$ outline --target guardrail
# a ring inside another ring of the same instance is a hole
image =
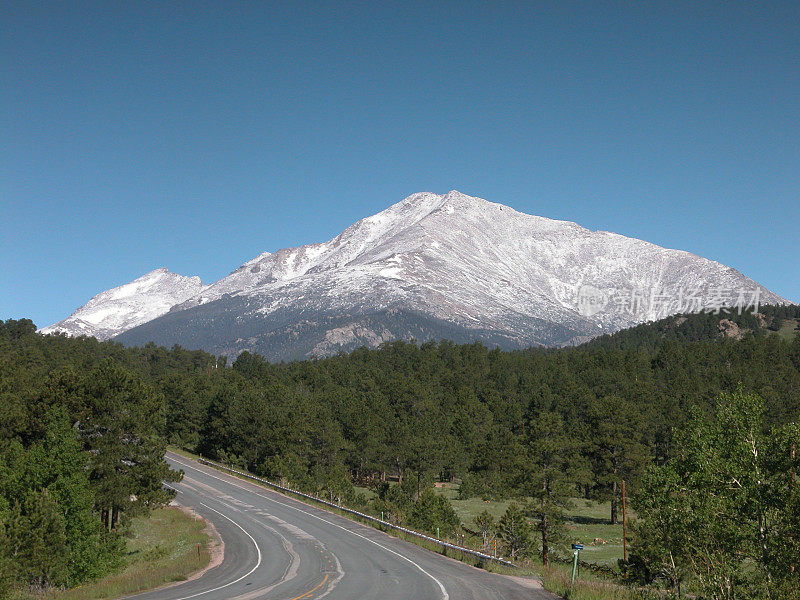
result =
[[[215,468],[257,481],[277,490],[293,494],[356,516],[367,521],[431,542],[437,545],[467,554],[483,560],[495,562],[506,566],[517,567],[517,565],[509,561],[465,547],[455,545],[445,541],[389,522],[317,497],[270,481],[207,459],[199,458],[198,462],[211,466]]]

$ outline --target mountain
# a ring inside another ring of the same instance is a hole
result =
[[[204,288],[199,277],[184,277],[161,267],[129,283],[98,294],[64,320],[39,331],[44,334],[63,333],[72,336],[87,335],[102,340],[108,339],[122,332],[152,320],[166,313],[174,306],[200,293]]]
[[[246,350],[277,360],[329,355],[364,345],[373,347],[391,339],[450,339],[457,342],[479,341],[504,348],[576,344],[600,335],[672,314],[737,303],[785,304],[784,300],[733,269],[701,257],[608,232],[593,232],[573,223],[524,214],[505,206],[453,191],[447,194],[417,193],[379,213],[359,221],[328,242],[262,253],[219,281],[176,303],[169,311],[115,336],[123,344],[138,345],[151,341],[168,346],[175,343],[233,357]]]

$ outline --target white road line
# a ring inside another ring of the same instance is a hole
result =
[[[442,600],[449,600],[449,596],[443,584],[435,577],[418,564],[409,558],[369,538],[323,518],[289,504],[283,503],[271,497],[262,494],[231,481],[222,478],[197,468],[193,465],[184,463],[177,459],[171,458],[177,463],[193,469],[213,478],[234,486],[254,494],[267,500],[288,508],[292,509],[333,526],[371,543],[380,548],[405,560],[417,568],[417,569],[436,583],[440,589],[442,596]]]
[[[294,549],[290,541],[284,536],[280,532],[259,520],[248,517],[254,522],[280,538],[282,545],[290,557],[290,562],[283,574],[280,580],[275,583],[228,599],[229,600],[250,600],[257,598],[286,583],[296,576],[299,568],[300,560],[300,556]]]
[[[201,502],[201,505],[218,514],[228,520],[235,525],[245,533],[253,543],[257,552],[257,561],[255,566],[247,573],[235,580],[218,587],[193,594],[175,600],[187,600],[202,595],[220,590],[236,583],[247,577],[251,574],[260,566],[262,559],[261,551],[256,541],[244,528],[224,514]]]

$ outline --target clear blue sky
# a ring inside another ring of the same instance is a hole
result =
[[[531,213],[616,232],[692,252],[733,266],[781,295],[800,301],[800,2],[509,3],[489,2],[314,3],[276,2],[5,2],[0,3],[0,203],[2,207],[2,267],[0,271],[0,318],[29,316],[41,327],[65,317],[95,293],[126,282],[160,266],[212,282],[264,250],[326,240],[360,218],[376,212],[414,192],[460,190]]]

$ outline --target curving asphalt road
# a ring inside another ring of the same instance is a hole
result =
[[[136,600],[257,600],[305,600],[327,598],[334,600],[378,599],[383,600],[506,600],[529,599],[556,600],[556,596],[525,582],[477,569],[398,539],[372,528],[308,505],[175,454],[168,453],[167,459],[174,467],[184,469],[185,476],[178,488],[177,503],[194,509],[205,519],[212,521],[226,545],[223,562],[199,578],[179,585],[136,595]]]

